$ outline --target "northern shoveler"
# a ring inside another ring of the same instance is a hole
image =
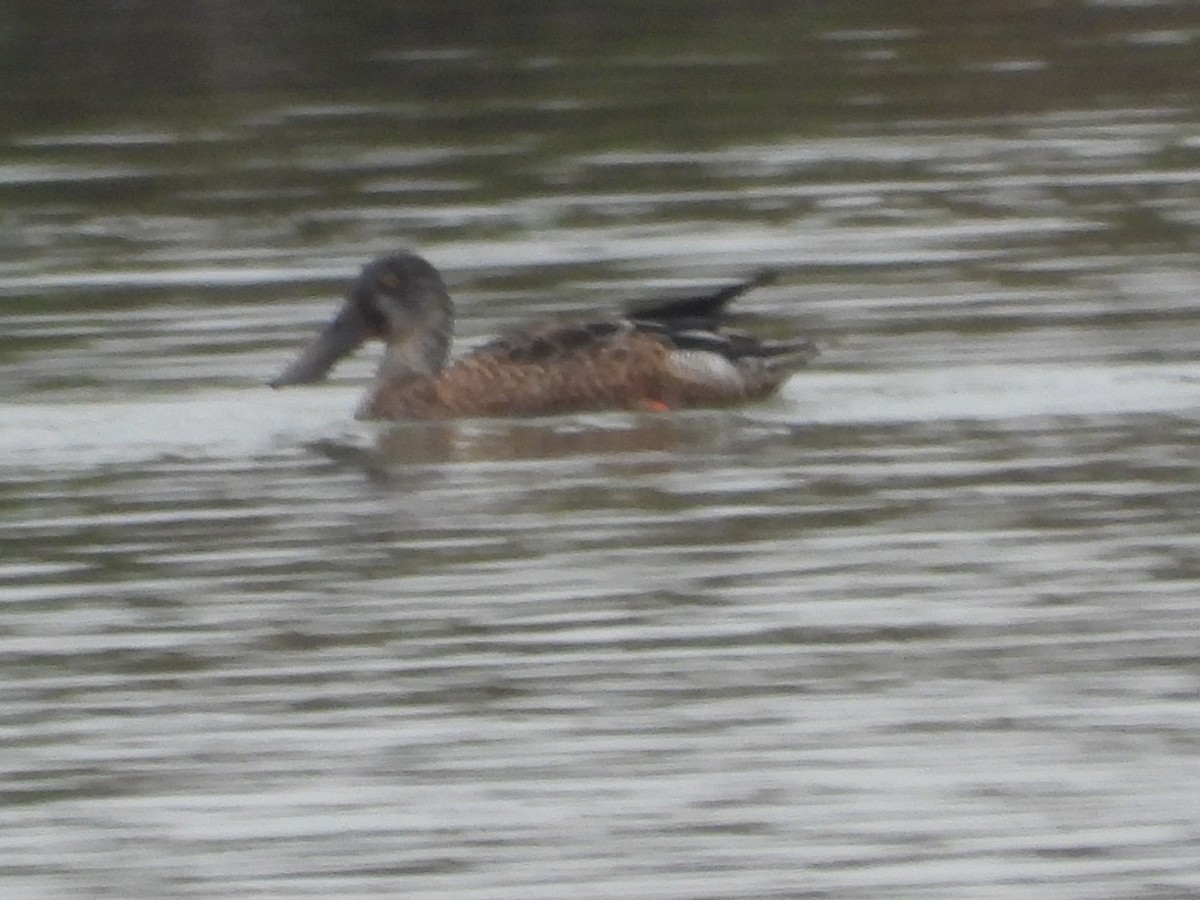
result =
[[[415,253],[400,251],[368,262],[350,288],[343,308],[271,385],[275,387],[319,381],[340,360],[370,338],[379,338],[387,345],[374,382],[356,416],[363,419],[422,419],[473,416],[521,416],[601,410],[660,410],[727,405],[768,396],[817,353],[812,342],[764,340],[720,327],[726,304],[743,292],[772,278],[767,272],[707,295],[633,306],[620,316],[542,322],[491,341],[447,364],[453,326],[453,305],[437,269]]]

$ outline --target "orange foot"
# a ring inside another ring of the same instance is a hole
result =
[[[671,406],[665,402],[660,400],[647,398],[638,402],[636,408],[642,411],[651,412],[665,412],[671,410]]]

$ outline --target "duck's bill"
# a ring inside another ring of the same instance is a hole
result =
[[[351,307],[342,310],[300,353],[294,361],[279,375],[268,383],[275,388],[292,385],[312,383],[323,379],[337,362],[359,347],[367,337],[367,330],[360,316],[356,315]]]

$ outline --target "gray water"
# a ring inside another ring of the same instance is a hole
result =
[[[1200,432],[1199,132],[1193,70],[1200,18],[1186,3],[1060,5],[1057,28],[1042,5],[981,1],[942,21],[886,3],[831,8],[703,3],[708,16],[644,34],[630,9],[508,10],[461,27],[390,31],[364,18],[352,76],[161,100],[152,71],[136,99],[77,85],[81,104],[15,120],[0,143],[0,679],[0,895],[6,897],[1149,898],[1200,898],[1200,485],[1195,451]],[[823,355],[770,402],[740,410],[382,426],[351,419],[374,358],[365,351],[324,386],[273,392],[265,384],[334,308],[347,280],[367,257],[399,245],[417,247],[443,270],[456,295],[463,346],[521,319],[714,286],[769,265],[783,275],[741,302],[752,328],[814,336]]]

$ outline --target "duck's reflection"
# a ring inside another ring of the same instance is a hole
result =
[[[696,412],[677,414],[606,414],[589,417],[561,417],[533,420],[464,420],[394,424],[379,428],[368,442],[351,438],[325,439],[308,444],[308,450],[338,465],[359,470],[375,482],[394,483],[415,467],[427,468],[448,463],[504,463],[536,460],[561,461],[587,458],[630,465],[669,466],[686,454],[724,444],[734,423],[726,412]]]

